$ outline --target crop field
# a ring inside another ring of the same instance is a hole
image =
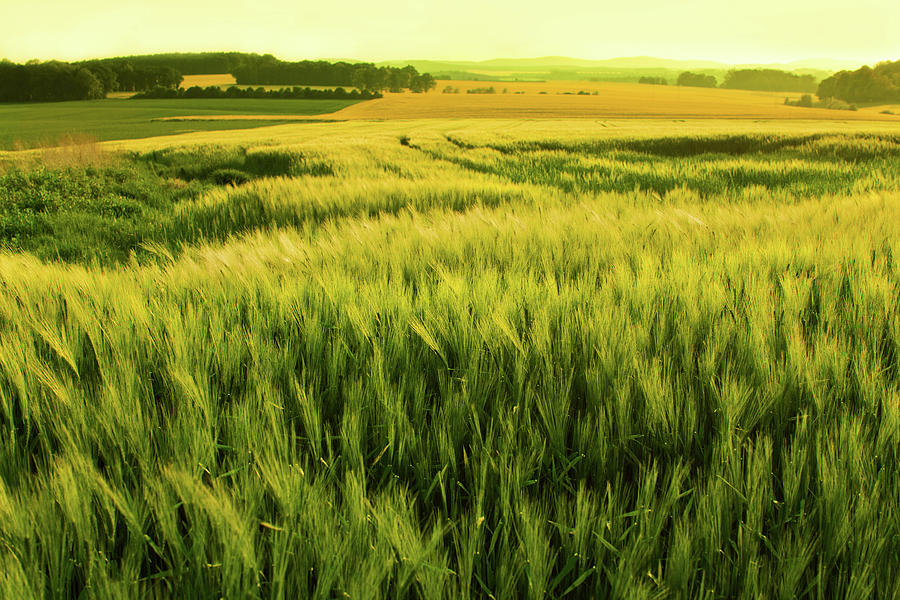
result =
[[[582,119],[737,119],[806,121],[810,120],[841,121],[878,121],[900,125],[900,110],[885,113],[891,106],[867,107],[857,111],[797,107],[784,105],[785,97],[796,101],[800,94],[587,81],[511,82],[457,81],[440,80],[435,90],[426,94],[402,93],[385,93],[384,98],[354,104],[332,114],[322,115],[325,119],[364,120],[470,119]],[[197,113],[197,121],[236,119],[227,113],[209,114]],[[278,116],[276,110],[240,116],[240,120],[269,119]],[[444,88],[453,89],[454,93],[443,93]]]
[[[109,99],[105,100],[65,102],[46,104],[0,104],[0,150],[56,145],[60,139],[89,137],[99,141],[148,137],[208,130],[237,129],[266,125],[284,120],[279,117],[267,117],[258,123],[243,123],[165,120],[166,117],[180,117],[186,115],[256,115],[270,113],[297,116],[330,113],[350,105],[355,101],[332,100],[228,99],[167,100],[142,100]]]
[[[888,598],[900,596],[900,127],[890,121],[828,122],[811,121],[438,119],[289,124],[242,131],[207,132],[0,156],[0,598]],[[433,93],[408,100],[431,103],[444,96]]]
[[[471,118],[689,118],[727,118],[823,120],[883,120],[900,125],[900,116],[871,111],[866,112],[805,108],[784,105],[785,96],[796,99],[798,94],[601,82],[497,82],[439,81],[436,90],[426,94],[386,94],[384,98],[354,105],[335,114],[336,119],[368,119]],[[465,90],[495,88],[494,94],[469,94]],[[459,93],[441,93],[446,86],[459,89]]]
[[[858,111],[841,111],[784,106],[784,94],[773,93],[600,82],[497,82],[440,81],[438,90],[426,94],[388,93],[381,99],[360,102],[349,100],[228,99],[129,100],[121,97],[98,101],[0,105],[0,150],[54,146],[69,138],[89,138],[99,141],[155,137],[208,131],[239,130],[300,121],[414,121],[430,119],[443,123],[449,119],[513,120],[518,128],[526,120],[577,120],[583,123],[598,120],[667,120],[693,123],[712,119],[804,122],[825,120],[832,128],[837,122],[883,123],[891,127],[900,124],[900,111],[889,106],[864,108]],[[184,78],[193,85],[226,85],[223,75],[199,75]],[[496,94],[468,94],[466,90],[494,86]],[[439,90],[449,85],[460,93],[444,94]],[[274,90],[282,86],[265,86]]]
[[[182,84],[179,86],[184,89],[197,86],[205,88],[211,86],[219,87],[224,89],[233,86],[243,89],[251,88],[255,89],[261,87],[267,90],[276,90],[293,87],[293,85],[237,85],[236,80],[233,75],[227,73],[223,74],[184,75]],[[303,88],[309,87],[313,89],[334,89],[335,86],[314,86],[302,85]],[[349,91],[356,88],[350,86],[342,86]]]
[[[188,75],[183,76],[183,81],[180,87],[189,88],[194,86],[207,87],[211,86],[228,87],[236,84],[236,80],[233,75],[227,73],[222,74]]]

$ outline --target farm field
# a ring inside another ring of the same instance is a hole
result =
[[[426,94],[402,93],[385,93],[384,98],[358,103],[323,117],[331,119],[352,120],[506,118],[521,119],[728,119],[859,121],[882,121],[900,125],[900,114],[882,114],[887,107],[870,107],[857,111],[845,111],[785,106],[785,97],[796,100],[800,94],[603,82],[577,81],[522,82],[451,81],[440,80],[436,89]],[[241,120],[275,117],[275,111],[251,116],[242,116]],[[203,116],[197,120],[231,119],[229,114]],[[484,90],[493,87],[496,93],[467,93],[468,90]],[[447,86],[459,93],[442,93]]]
[[[276,90],[293,87],[293,85],[237,85],[236,81],[233,75],[227,73],[223,74],[185,75],[180,88],[189,88],[195,86],[199,86],[205,88],[211,86],[220,87],[224,89],[232,86],[236,86],[242,89],[253,88],[255,89],[261,87],[267,90]],[[313,89],[334,89],[335,86],[314,86],[302,85],[303,88],[309,87]],[[342,86],[349,91],[356,88],[350,86]]]
[[[848,122],[881,122],[900,125],[900,114],[882,114],[891,107],[870,107],[854,112],[784,106],[784,94],[730,90],[593,82],[518,82],[501,85],[495,94],[467,94],[464,90],[487,86],[485,82],[441,82],[461,92],[447,95],[435,90],[427,94],[388,93],[381,99],[368,101],[253,99],[135,100],[115,98],[100,101],[64,102],[49,105],[23,104],[0,104],[0,150],[57,145],[59,140],[71,137],[102,141],[188,134],[204,131],[241,130],[294,121],[323,120],[379,121],[384,120],[511,119],[519,123],[524,119],[611,120],[676,120],[694,123],[699,120],[730,119]],[[213,85],[224,78],[220,75],[189,76]],[[576,95],[579,90],[589,95]]]
[[[0,550],[0,597],[202,598],[382,597],[405,598],[866,598],[900,596],[900,246],[900,128],[895,121],[823,120],[803,108],[777,107],[810,120],[705,118],[491,119],[481,104],[477,117],[280,124],[248,130],[210,131],[0,155]],[[341,111],[378,114],[387,101],[441,103],[435,92],[360,104]]]
[[[386,94],[384,98],[358,104],[334,114],[335,118],[395,118],[576,118],[680,118],[691,119],[716,118],[862,120],[883,120],[900,124],[900,116],[868,112],[804,108],[784,105],[784,97],[797,98],[799,94],[602,82],[498,82],[440,81],[436,90],[426,94]],[[497,94],[468,94],[465,90],[494,87]],[[458,89],[461,93],[441,93],[446,85]],[[576,95],[580,90],[588,95]]]
[[[265,123],[241,123],[161,120],[166,117],[177,117],[185,115],[258,115],[270,112],[283,115],[306,116],[332,112],[350,105],[353,101],[332,100],[230,99],[200,100],[142,100],[108,99],[104,100],[65,102],[46,104],[0,104],[0,150],[55,145],[61,139],[69,137],[94,139],[99,141],[168,135],[206,130],[243,129],[277,122],[283,119],[264,117]]]
[[[236,84],[235,77],[227,72],[222,74],[188,75],[183,76],[183,81],[180,87],[188,88],[195,86],[206,87],[213,86],[228,87]]]

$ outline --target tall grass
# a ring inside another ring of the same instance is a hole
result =
[[[900,135],[869,135],[847,136],[818,134],[802,135],[745,135],[674,137],[641,139],[613,138],[586,142],[558,140],[511,142],[475,142],[448,135],[444,144],[433,143],[422,149],[431,157],[452,162],[477,172],[495,174],[514,181],[552,186],[569,193],[628,192],[643,189],[659,195],[685,189],[720,201],[742,191],[755,188],[795,197],[848,193],[877,189],[897,189],[899,184],[896,166],[900,150]]]
[[[893,597],[898,595],[900,432],[900,196],[889,176],[849,193],[796,195],[786,185],[722,191],[718,203],[686,187],[661,199],[643,192],[565,194],[550,183],[526,184],[427,157],[423,149],[363,146],[321,149],[335,176],[264,179],[178,203],[173,220],[215,244],[155,243],[151,263],[98,267],[44,263],[24,254],[0,254],[0,578],[0,597],[610,597]],[[810,190],[824,171],[803,171]],[[800,158],[773,156],[776,170]]]

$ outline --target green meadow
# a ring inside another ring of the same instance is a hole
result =
[[[900,132],[801,131],[626,135],[494,130],[455,121],[443,129],[349,124],[323,124],[306,138],[231,132],[218,144],[96,149],[87,154],[8,154],[0,173],[0,549],[0,598],[888,598],[900,593]]]
[[[0,104],[0,150],[51,146],[66,138],[85,138],[99,141],[142,138],[212,130],[245,129],[273,124],[280,121],[275,117],[268,121],[158,121],[154,119],[189,116],[232,115],[314,115],[330,113],[352,105],[355,101],[329,100],[236,99],[155,100],[108,99],[99,100],[46,103]]]

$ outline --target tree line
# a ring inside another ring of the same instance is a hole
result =
[[[125,57],[98,61],[105,64],[117,61],[125,61],[142,68],[171,68],[184,75],[197,74],[228,73],[234,76],[238,85],[273,85],[343,87],[356,87],[362,91],[371,93],[387,91],[398,92],[408,89],[414,92],[427,92],[435,87],[436,83],[431,74],[421,74],[412,66],[398,67],[379,67],[371,63],[352,63],[344,61],[331,62],[306,60],[293,62],[280,60],[275,55],[232,52],[214,53],[175,53]]]
[[[4,59],[0,64],[0,102],[29,102],[79,100],[102,98],[105,94],[103,86],[97,78],[87,69],[59,61],[42,62],[32,61],[25,64],[17,64]]]
[[[330,89],[318,89],[297,87],[268,90],[262,87],[254,88],[242,88],[235,85],[223,90],[220,86],[193,86],[187,89],[177,88],[157,87],[149,91],[136,94],[132,99],[199,99],[222,98],[237,99],[241,98],[258,99],[321,99],[362,100],[373,99],[382,97],[382,93],[361,91],[354,89],[348,91],[341,87]]]
[[[106,62],[95,61],[79,63],[29,61],[23,65],[4,60],[0,64],[0,102],[43,102],[99,99],[114,91],[144,91],[158,86],[176,88],[184,80],[179,72],[167,67],[136,67],[126,61]]]
[[[816,95],[823,100],[835,98],[849,103],[860,102],[900,102],[900,60],[879,63],[874,67],[864,66],[854,71],[841,71],[824,80],[819,84]]]
[[[430,74],[420,74],[412,65],[401,68],[393,67],[378,67],[371,63],[357,63],[317,61],[306,61],[292,62],[282,61],[271,55],[264,55],[253,60],[249,60],[231,72],[239,85],[285,85],[352,86],[366,92],[381,92],[385,91],[398,92],[408,89],[414,92],[427,92],[435,87],[436,82]]]
[[[720,86],[715,76],[687,71],[680,74],[677,80],[677,85],[681,86],[732,89],[763,91],[812,92],[816,90],[816,79],[811,75],[802,75],[774,69],[734,69],[727,72],[723,81]]]
[[[816,88],[816,78],[811,75],[802,75],[774,69],[742,69],[738,70],[732,70],[727,73],[720,87],[728,89],[736,89],[760,91],[805,92],[814,92]]]
[[[681,73],[678,77],[676,83],[679,86],[713,88],[717,86],[717,81],[714,76],[687,71]]]
[[[92,62],[104,64],[124,61],[139,69],[164,67],[173,69],[183,75],[215,74],[230,73],[246,62],[254,60],[261,55],[237,52],[205,52],[201,53],[164,53],[144,55],[137,55],[100,59]]]
[[[121,91],[126,92],[139,92],[158,87],[176,88],[183,82],[183,74],[172,66],[138,64],[126,59],[113,59],[111,60],[100,60],[84,61],[76,64],[89,70],[102,84],[106,93]]]
[[[231,73],[241,85],[324,86],[334,88],[355,87],[360,95],[347,97],[370,98],[387,90],[397,92],[407,89],[416,92],[427,92],[437,85],[431,74],[420,73],[413,67],[378,67],[371,63],[357,63],[317,61],[286,62],[269,55],[238,53],[191,53],[187,54],[164,54],[103,59],[70,63],[59,61],[16,63],[0,61],[0,102],[31,102],[100,99],[112,92],[152,92],[159,97],[171,97],[172,92],[163,92],[159,89],[176,91],[183,81],[183,74]],[[312,92],[302,92],[306,98],[318,97]],[[329,97],[341,98],[340,92],[333,91]],[[289,95],[301,92],[288,91],[284,97],[302,97]],[[277,97],[266,93],[263,97]]]

